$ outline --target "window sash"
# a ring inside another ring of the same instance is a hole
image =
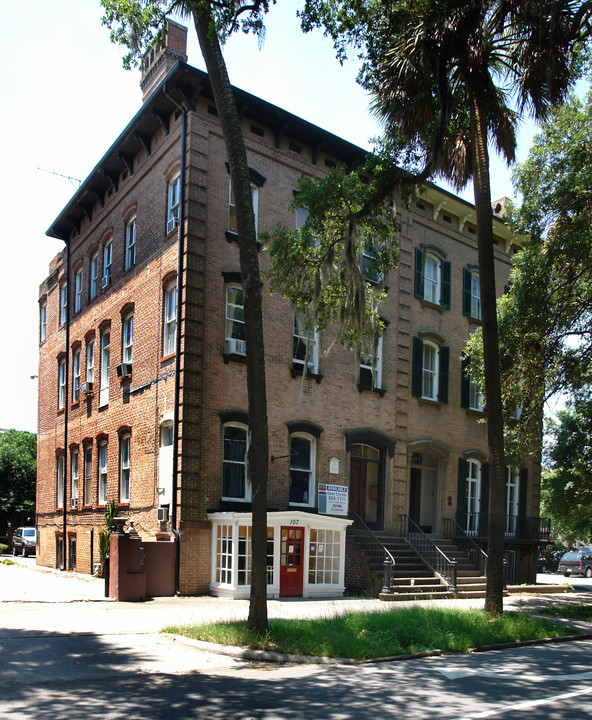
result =
[[[59,364],[59,380],[58,403],[58,409],[62,409],[65,407],[66,395],[66,362],[64,358]]]
[[[103,247],[103,279],[107,279],[110,281],[111,277],[112,255],[112,242],[110,241]]]
[[[439,261],[434,256],[426,255],[424,263],[424,300],[436,304],[440,304],[440,274],[441,270]]]
[[[64,456],[60,454],[57,458],[56,476],[57,474],[56,483],[56,487],[57,497],[56,508],[63,508],[64,475]]]
[[[130,436],[122,436],[120,444],[120,501],[124,503],[129,502],[130,498]]]
[[[475,319],[481,320],[481,310],[480,287],[480,281],[478,273],[471,273],[471,317]]]
[[[86,381],[92,383],[94,382],[94,340],[92,340],[87,343],[86,348]]]
[[[73,377],[72,386],[72,398],[73,402],[78,402],[80,398],[80,351],[78,348],[73,354],[72,362],[73,368],[72,373]]]
[[[75,276],[75,312],[80,312],[82,305],[83,279],[83,271],[79,270]]]
[[[422,384],[422,396],[426,398],[436,400],[438,395],[438,349],[434,346],[424,342],[423,351]]]
[[[247,501],[251,498],[247,480],[247,467],[248,433],[246,428],[234,425],[224,426],[223,440],[222,498],[228,500],[242,500]]]
[[[71,506],[74,507],[78,504],[78,495],[79,473],[79,452],[75,451],[71,453]]]
[[[42,342],[46,340],[47,313],[47,306],[44,302],[40,307],[40,341]]]
[[[231,181],[229,181],[229,209],[228,230],[233,233],[237,234],[236,207],[233,185]],[[259,188],[253,183],[251,183],[251,195],[253,207],[255,229],[256,233],[258,229],[258,194]]]
[[[90,268],[90,300],[94,299],[98,293],[98,273],[99,275],[98,266],[99,265],[98,258],[98,253],[96,253],[91,257]]]
[[[236,286],[228,286],[226,292],[225,325],[227,352],[237,352],[244,353],[244,344],[246,340],[245,332],[244,309],[244,300],[242,287]],[[231,341],[241,341],[238,343]]]
[[[107,405],[109,401],[109,380],[110,358],[110,332],[105,332],[101,337],[101,367],[100,382],[101,380],[100,390],[99,405],[102,406]]]
[[[67,319],[67,310],[68,300],[67,283],[64,283],[60,288],[60,324],[64,324]]]
[[[123,328],[123,338],[122,361],[125,363],[132,363],[133,351],[133,314],[131,314],[124,319]]]
[[[381,335],[377,340],[375,348],[369,342],[364,346],[360,352],[360,384],[364,387],[368,387],[374,389],[381,389],[382,379],[381,381],[382,369],[382,345],[383,339]]]
[[[90,506],[92,501],[92,446],[87,446],[84,451],[84,478],[83,501],[84,506]]]
[[[165,291],[164,306],[164,324],[163,353],[165,356],[174,353],[176,349],[177,315],[177,287],[176,284],[170,287]]]
[[[318,334],[316,329],[306,330],[300,330],[304,325],[304,319],[295,312],[294,317],[293,346],[293,364],[297,364],[303,366],[307,362],[309,371],[316,374],[318,370]]]
[[[125,267],[126,270],[130,269],[135,263],[136,226],[136,218],[133,218],[126,226],[126,244]]]
[[[107,479],[108,447],[107,443],[101,443],[99,446],[99,466],[98,489],[98,501],[99,505],[106,505],[107,485]]]
[[[290,439],[290,504],[311,506],[314,505],[314,443],[312,438],[297,435],[293,435]]]
[[[172,230],[174,225],[179,223],[180,217],[180,175],[178,175],[168,184],[168,195],[167,218],[167,230]]]

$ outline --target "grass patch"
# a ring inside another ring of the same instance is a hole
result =
[[[164,631],[208,642],[291,654],[362,659],[393,656],[441,649],[442,653],[463,653],[484,645],[561,636],[571,634],[571,630],[543,619],[533,619],[524,613],[510,612],[496,617],[481,610],[465,610],[449,608],[396,608],[390,611],[370,613],[356,613],[328,618],[305,620],[270,620],[267,635],[260,637],[250,632],[245,621],[166,627]]]
[[[551,605],[537,611],[542,614],[546,614],[558,617],[581,620],[592,622],[592,606],[588,605],[577,605],[569,606]]]
[[[0,562],[5,565],[14,565],[17,564],[13,561],[9,559],[5,559]]]

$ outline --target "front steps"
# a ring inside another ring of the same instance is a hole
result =
[[[382,593],[384,564],[384,553],[355,532],[348,533],[348,541],[355,546],[359,560],[366,565],[366,576],[372,579],[367,583],[369,594],[377,595],[384,601],[405,601],[460,598],[484,598],[486,578],[473,568],[466,555],[450,542],[434,535],[433,540],[449,558],[457,561],[457,593],[451,592],[447,583],[437,574],[432,571],[404,538],[394,536],[375,530],[375,534],[392,555],[395,561],[391,582],[392,594]]]

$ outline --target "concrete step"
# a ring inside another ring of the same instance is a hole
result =
[[[379,593],[379,599],[383,601],[390,602],[412,601],[423,600],[450,599],[454,598],[454,594],[450,592],[434,593],[428,593],[419,592],[415,593],[397,593],[389,594]]]
[[[482,591],[458,591],[456,594],[457,599],[472,599],[485,598],[486,594],[484,590]]]

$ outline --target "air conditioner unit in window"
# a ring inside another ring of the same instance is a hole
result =
[[[168,522],[169,518],[169,510],[168,506],[164,506],[157,509],[157,521],[160,522]]]
[[[169,233],[179,225],[179,209],[175,208],[171,213],[171,215],[168,220],[167,225],[167,233]]]
[[[111,276],[110,274],[102,277],[102,287],[103,289],[110,285],[111,281]]]
[[[117,378],[123,378],[131,376],[132,372],[132,363],[122,363],[116,366]]]
[[[244,340],[232,338],[228,338],[226,341],[226,346],[227,354],[246,354],[246,341]]]
[[[93,383],[91,382],[85,382],[81,383],[81,391],[83,395],[89,395],[93,393]]]

